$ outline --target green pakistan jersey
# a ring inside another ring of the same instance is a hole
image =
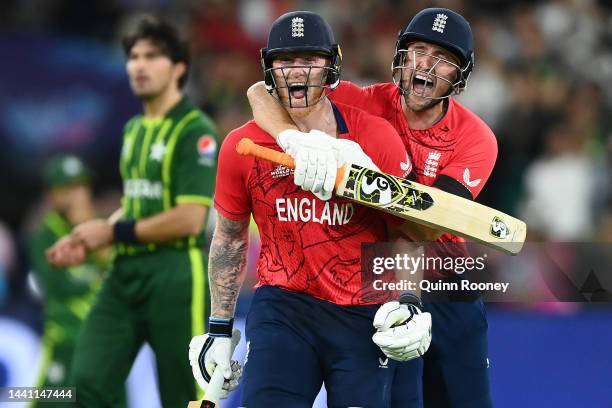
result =
[[[39,384],[61,385],[65,384],[72,354],[81,325],[89,310],[95,294],[101,283],[103,271],[107,266],[104,260],[90,256],[86,262],[80,265],[68,268],[53,268],[48,262],[45,255],[45,250],[72,231],[72,225],[61,215],[54,211],[47,214],[43,222],[37,229],[32,236],[29,243],[31,267],[36,276],[44,301],[44,314],[45,322],[43,343],[44,347],[43,359]]]
[[[139,219],[149,217],[183,203],[193,203],[211,206],[214,189],[217,154],[217,132],[211,120],[202,112],[191,104],[187,98],[184,98],[162,118],[151,120],[139,115],[131,119],[124,129],[123,144],[120,162],[120,170],[123,181],[123,195],[122,204],[125,219]],[[138,253],[154,251],[161,246],[172,246],[176,248],[202,247],[204,241],[203,232],[198,237],[191,237],[162,244],[134,245],[118,244],[117,249],[119,255],[132,255]]]

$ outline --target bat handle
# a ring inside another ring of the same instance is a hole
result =
[[[289,155],[257,144],[248,138],[242,138],[236,146],[236,151],[241,155],[249,155],[275,163],[279,164],[291,169],[295,169],[295,160]]]
[[[216,368],[208,384],[203,400],[199,401],[190,401],[187,408],[214,408],[218,405],[222,390],[222,387],[225,379],[221,370]]]
[[[295,161],[290,155],[257,144],[248,138],[243,138],[236,144],[236,151],[241,155],[249,155],[275,163],[279,164],[291,169],[295,169]],[[338,168],[335,187],[338,188],[342,183],[346,170],[346,166]]]

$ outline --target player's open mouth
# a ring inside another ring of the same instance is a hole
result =
[[[414,92],[417,94],[425,94],[429,92],[426,92],[434,87],[434,83],[430,76],[426,76],[421,74],[416,74],[413,79],[412,83]]]
[[[292,98],[299,99],[303,99],[306,95],[307,90],[307,86],[303,83],[292,83],[294,84],[289,84],[289,92]]]
[[[139,75],[135,77],[135,81],[137,84],[142,86],[143,85],[147,82],[148,82],[149,78],[147,76],[143,75]]]

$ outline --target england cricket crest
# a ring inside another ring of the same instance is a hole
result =
[[[502,219],[498,217],[494,217],[491,223],[490,233],[493,237],[501,239],[507,239],[510,235],[510,231],[507,225]]]
[[[400,179],[389,175],[355,165],[352,165],[349,170],[348,179],[346,185],[341,194],[343,197],[355,200],[365,205],[384,209],[397,212],[406,212],[410,210],[424,211],[433,205],[433,200],[430,195],[422,191],[413,188],[411,183],[407,180]]]

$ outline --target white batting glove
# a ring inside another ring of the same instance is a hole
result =
[[[189,358],[193,375],[199,385],[205,392],[212,377],[214,370],[218,369],[222,370],[225,379],[220,397],[222,399],[227,398],[229,393],[238,387],[240,378],[242,374],[242,368],[237,361],[231,359],[236,345],[239,343],[241,335],[239,330],[233,330],[231,338],[225,334],[213,334],[213,326],[211,323],[211,332],[203,335],[193,337],[189,346]]]
[[[278,137],[278,144],[283,150],[294,158],[296,164],[294,175],[294,183],[307,191],[311,191],[321,199],[326,200],[331,198],[338,166],[337,160],[334,154],[333,145],[336,139],[320,131],[313,131],[306,133],[290,129],[280,133]]]
[[[304,190],[313,192],[319,199],[326,200],[331,198],[336,179],[337,168],[347,163],[353,163],[371,169],[378,170],[378,168],[357,143],[346,139],[338,139],[318,130],[312,130],[306,133],[291,129],[280,133],[277,141],[280,147],[294,158],[296,165],[294,176],[294,182]]]
[[[359,144],[353,141],[346,139],[335,139],[334,148],[335,154],[336,152],[339,167],[348,163],[353,164],[373,170],[380,171],[380,170],[372,160],[363,150]]]
[[[394,301],[383,304],[376,313],[373,324],[377,331],[373,336],[374,343],[378,345],[386,356],[396,361],[408,361],[423,356],[430,346],[432,321],[430,313],[422,312],[420,306],[420,301],[416,295],[410,294],[405,294],[400,298],[400,302]]]

